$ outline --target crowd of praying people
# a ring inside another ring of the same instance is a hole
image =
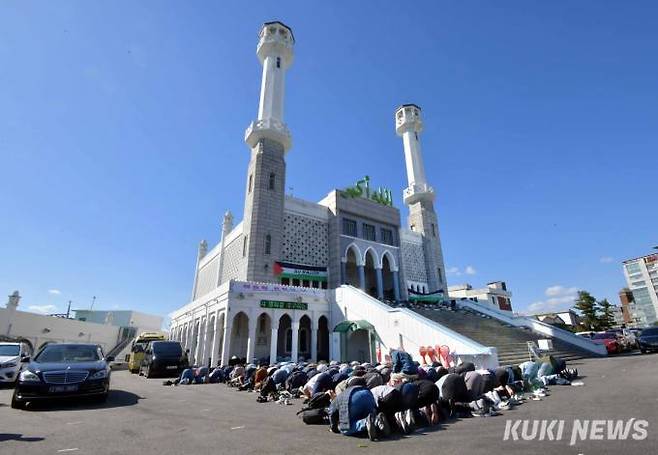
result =
[[[498,415],[499,411],[508,409],[527,400],[540,400],[548,395],[548,385],[568,385],[579,376],[577,370],[567,369],[565,361],[551,356],[536,357],[517,366],[500,367],[495,369],[477,369],[472,362],[444,365],[439,362],[421,365],[403,350],[392,350],[385,363],[294,362],[280,362],[275,365],[246,363],[234,356],[227,366],[214,368],[211,372],[207,367],[186,369],[176,381],[166,381],[166,385],[209,383],[223,383],[240,391],[256,392],[258,402],[275,402],[291,405],[294,398],[304,399],[304,407],[298,413],[306,424],[327,424],[332,432],[350,436],[363,435],[372,440],[381,440],[396,432],[410,435],[416,428],[432,426],[455,417],[484,417]]]

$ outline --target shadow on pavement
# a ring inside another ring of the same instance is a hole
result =
[[[42,441],[46,438],[40,437],[24,437],[23,435],[19,434],[4,433],[0,433],[0,442],[9,441],[32,442]]]
[[[120,390],[110,390],[107,401],[103,403],[96,401],[92,398],[68,398],[54,399],[50,401],[38,401],[30,402],[26,408],[29,411],[54,411],[77,410],[85,410],[106,409],[131,406],[136,405],[143,398],[131,392]]]

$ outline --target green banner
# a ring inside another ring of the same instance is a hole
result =
[[[422,302],[439,303],[443,301],[444,300],[442,295],[440,294],[418,295],[414,295],[412,294],[410,295],[409,296],[409,301]]]
[[[260,300],[260,308],[278,309],[297,310],[308,310],[308,303],[298,302],[281,301],[271,300]]]

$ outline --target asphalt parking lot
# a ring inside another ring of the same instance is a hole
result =
[[[656,391],[658,372],[658,355],[630,356],[585,360],[574,364],[583,376],[584,387],[553,386],[551,395],[540,402],[528,402],[497,417],[465,419],[444,424],[429,430],[420,430],[409,436],[378,442],[332,434],[325,426],[306,426],[294,414],[302,405],[297,399],[292,406],[255,402],[255,394],[229,389],[222,384],[164,387],[161,379],[148,380],[122,371],[112,373],[112,393],[106,405],[84,402],[44,405],[26,410],[10,409],[11,389],[0,389],[0,454],[11,455],[72,453],[77,454],[158,454],[265,453],[269,454],[290,453],[418,453],[429,450],[443,454],[587,454],[654,454],[658,445],[657,429],[658,397]],[[645,440],[634,440],[631,433],[626,441],[590,440],[570,445],[574,419],[625,420],[632,418],[649,421]],[[503,441],[507,421],[519,419],[565,420],[564,434],[560,440]]]

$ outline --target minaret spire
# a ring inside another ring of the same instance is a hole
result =
[[[409,226],[412,231],[420,233],[423,238],[423,246],[425,257],[425,264],[427,283],[431,292],[441,290],[447,298],[447,287],[444,264],[437,217],[434,207],[435,193],[433,188],[427,183],[421,150],[420,135],[423,129],[423,125],[420,107],[414,104],[405,104],[396,109],[395,116],[396,133],[402,137],[408,181],[408,187],[403,190],[403,201],[409,208]]]
[[[260,32],[257,48],[257,55],[263,67],[257,120],[251,123],[245,133],[245,140],[253,149],[260,139],[267,138],[282,143],[286,152],[291,146],[291,136],[283,120],[285,87],[285,75],[287,70],[293,62],[293,55],[294,37],[291,29],[281,22],[265,22]]]
[[[403,195],[405,204],[408,205],[421,200],[434,201],[434,190],[427,183],[421,150],[420,135],[423,129],[423,124],[421,116],[421,108],[414,104],[405,104],[398,108],[396,112],[396,133],[402,137],[403,141],[405,160],[407,170],[408,186],[404,191]]]

